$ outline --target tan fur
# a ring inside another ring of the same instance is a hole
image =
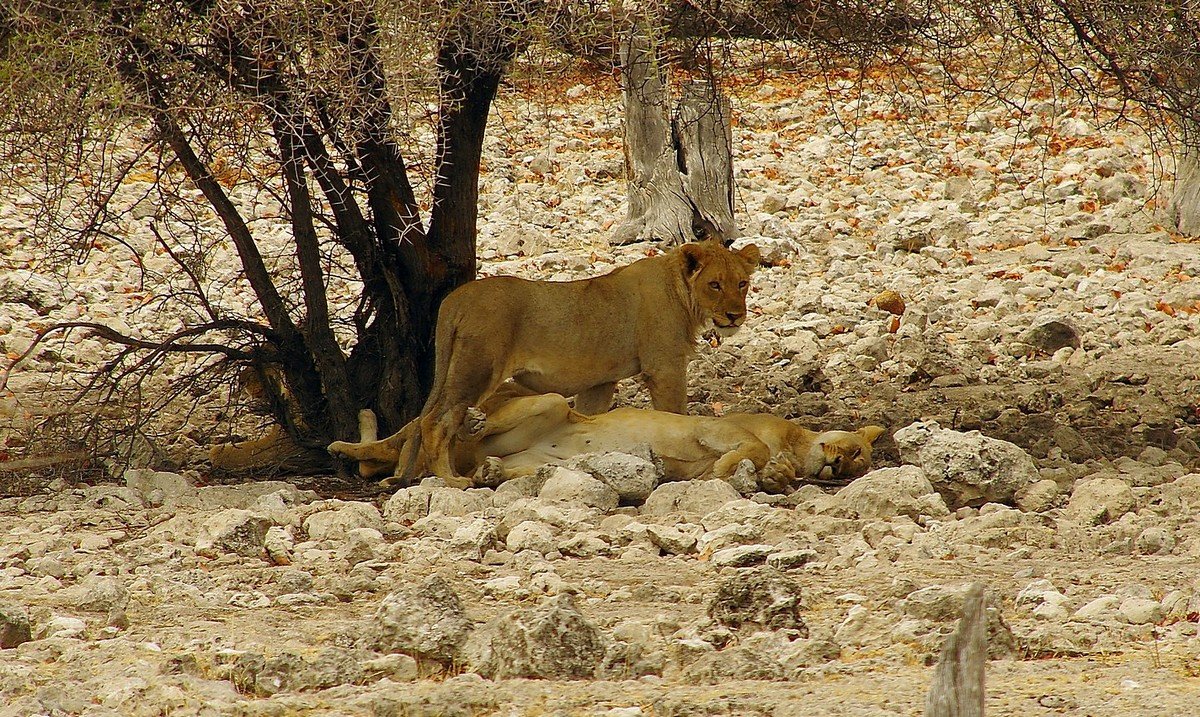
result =
[[[297,445],[288,434],[277,425],[270,427],[262,437],[246,441],[214,445],[209,450],[208,455],[210,466],[218,472],[241,474],[269,471],[290,472],[312,470],[314,465],[320,466],[320,451]]]
[[[531,281],[512,277],[487,278],[468,283],[447,296],[438,314],[434,385],[419,419],[417,440],[407,442],[400,470],[406,479],[431,471],[452,485],[467,485],[453,469],[450,451],[451,438],[461,426],[468,407],[486,400],[507,378],[534,393],[554,393],[576,397],[576,410],[589,415],[609,409],[617,380],[642,374],[656,409],[680,413],[686,411],[686,365],[700,333],[710,328],[732,334],[745,320],[749,276],[760,258],[753,244],[733,253],[713,241],[684,245],[666,253],[638,261],[600,277],[568,282]]]
[[[454,444],[453,458],[459,471],[472,472],[498,459],[501,480],[531,473],[544,464],[560,462],[589,452],[624,451],[646,444],[663,462],[667,479],[678,480],[709,476],[727,480],[743,460],[751,461],[764,489],[782,493],[809,479],[853,479],[870,468],[872,444],[885,429],[872,425],[855,432],[838,431],[814,432],[782,418],[766,414],[733,414],[719,418],[681,415],[668,412],[625,408],[590,417],[571,410],[565,398],[557,393],[508,399],[477,419],[471,435],[460,435]],[[333,443],[329,450],[337,455],[359,461],[370,470],[398,457],[406,436],[397,435],[374,443]]]

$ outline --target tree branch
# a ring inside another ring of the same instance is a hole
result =
[[[290,211],[298,264],[300,268],[306,312],[304,333],[331,411],[330,417],[336,436],[353,438],[357,427],[353,419],[357,407],[353,404],[344,356],[331,327],[318,235],[313,223],[312,206],[298,140],[294,132],[295,121],[276,115],[272,123],[279,148],[290,202]]]
[[[125,38],[136,57],[136,66],[133,62],[123,63],[123,69],[146,88],[151,112],[157,127],[191,180],[203,194],[222,221],[232,240],[242,262],[246,277],[255,293],[272,328],[286,339],[298,335],[298,330],[273,282],[249,228],[233,203],[213,175],[210,169],[196,154],[173,115],[166,101],[162,78],[150,69],[159,65],[154,52],[145,41],[131,33]]]
[[[240,320],[221,320],[183,329],[159,341],[150,341],[127,336],[108,326],[95,322],[80,321],[58,323],[40,330],[35,336],[29,347],[19,355],[15,361],[0,374],[0,391],[5,389],[12,370],[35,351],[51,333],[76,329],[86,329],[112,342],[136,349],[142,349],[165,353],[218,353],[234,359],[249,361],[254,357],[250,352],[220,344],[208,343],[181,343],[182,339],[217,331],[241,330],[257,334],[269,340],[275,337],[270,329],[254,323]]]

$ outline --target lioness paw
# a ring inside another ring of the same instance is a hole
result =
[[[759,486],[765,492],[782,494],[790,491],[797,478],[794,463],[785,456],[777,453],[759,472]]]
[[[409,484],[408,480],[400,476],[394,474],[384,478],[379,481],[380,486],[388,489],[405,487]]]
[[[482,433],[486,424],[487,416],[477,407],[472,406],[467,408],[462,426],[462,430],[464,437],[477,437]]]
[[[502,468],[502,464],[500,458],[488,456],[481,464],[476,471],[474,478],[474,484],[478,486],[494,488],[505,481],[505,476]]]

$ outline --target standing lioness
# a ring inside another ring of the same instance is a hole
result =
[[[686,244],[658,256],[643,259],[599,277],[567,282],[532,281],[513,277],[487,278],[467,283],[450,294],[440,306],[435,341],[435,373],[432,391],[418,420],[419,441],[409,441],[401,460],[400,477],[411,479],[428,469],[454,486],[468,484],[455,474],[450,457],[450,437],[460,428],[468,407],[480,403],[509,377],[529,391],[576,396],[576,410],[588,415],[609,409],[617,380],[642,374],[656,409],[678,413],[686,412],[686,365],[700,333],[711,327],[724,334],[734,333],[745,319],[749,276],[757,265],[760,253],[753,244],[733,252],[712,241]]]

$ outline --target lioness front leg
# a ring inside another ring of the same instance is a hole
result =
[[[797,474],[796,463],[792,454],[782,453],[774,456],[758,471],[758,475],[760,487],[764,492],[781,494],[790,492],[797,481]]]
[[[718,458],[712,467],[712,477],[725,480],[732,476],[742,460],[750,460],[753,464],[756,471],[766,465],[770,458],[770,450],[767,445],[756,439],[742,441],[733,450],[729,450]]]
[[[682,362],[678,368],[661,369],[652,372],[646,371],[643,375],[652,401],[653,407],[657,410],[681,414],[687,414],[686,362]]]

